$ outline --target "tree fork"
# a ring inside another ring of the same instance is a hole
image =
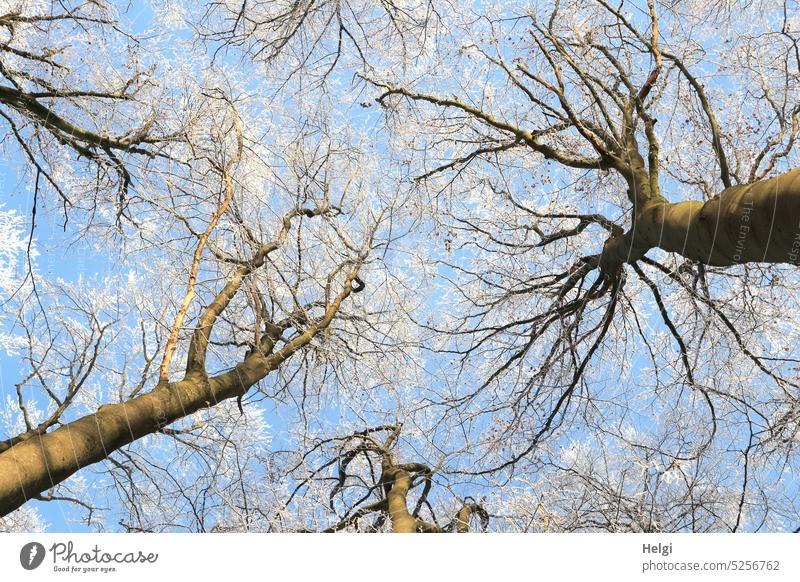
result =
[[[232,370],[209,378],[204,370],[188,371],[182,381],[171,383],[161,382],[151,391],[125,402],[100,406],[96,412],[78,419],[51,432],[34,436],[16,444],[0,453],[0,516],[6,515],[37,495],[63,481],[82,468],[105,459],[114,451],[146,435],[156,433],[169,424],[199,410],[242,395],[257,382],[276,369],[294,353],[305,346],[331,323],[341,304],[351,293],[363,290],[363,284],[355,289],[351,285],[358,275],[356,270],[347,277],[344,289],[327,308],[324,317],[290,341],[280,350],[272,352],[277,337],[267,334],[261,340],[261,349],[252,352]]]

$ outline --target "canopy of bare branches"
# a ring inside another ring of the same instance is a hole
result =
[[[447,0],[216,0],[210,1],[0,0],[0,129],[5,163],[0,184],[0,381],[0,532],[80,526],[94,531],[447,532],[488,531],[794,531],[800,528],[800,321],[800,147],[800,6],[790,0],[550,0],[546,2],[451,2]]]

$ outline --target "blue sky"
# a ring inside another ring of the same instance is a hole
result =
[[[65,233],[61,227],[62,217],[41,212],[37,216],[35,237],[37,253],[36,266],[43,277],[60,277],[71,281],[109,274],[116,271],[119,266],[112,252],[108,254],[88,254],[83,246],[70,246],[70,232]],[[26,166],[21,156],[4,160],[0,169],[0,202],[7,209],[12,208],[29,217],[33,204],[32,180],[30,175],[21,173]],[[78,514],[71,505],[57,502],[44,503],[34,502],[55,531],[82,531],[83,527],[70,520]],[[14,394],[14,385],[22,375],[17,358],[11,358],[0,352],[0,395]],[[124,18],[134,32],[142,32],[150,29],[152,13],[149,3],[139,1],[132,3]],[[632,368],[629,376],[635,380],[640,378],[642,371],[653,365],[643,350],[631,356]],[[270,403],[267,420],[277,435],[287,428],[285,418],[275,412],[274,406]],[[382,115],[377,107],[368,109],[356,109],[352,118],[368,124]],[[594,370],[598,384],[592,387],[602,392],[600,377],[607,378],[607,383],[612,384],[617,370],[600,368]],[[664,327],[656,311],[651,310],[646,321],[654,330],[663,331]],[[639,419],[633,420],[633,426],[648,428],[643,424],[651,417],[643,411]],[[571,439],[585,438],[586,434],[580,431],[574,431],[563,440],[566,446]],[[432,295],[429,300],[432,306],[438,298]],[[491,422],[490,418],[484,416],[480,422]],[[796,489],[796,482],[786,488]],[[646,398],[641,406],[645,408]],[[350,82],[348,78],[340,81]],[[613,385],[609,391],[613,394]],[[107,524],[110,528],[116,524]]]

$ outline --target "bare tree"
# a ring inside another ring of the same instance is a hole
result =
[[[128,36],[106,3],[53,4],[54,20],[22,8],[9,12],[0,107],[7,121],[7,140],[26,161],[33,198],[76,207],[68,216],[85,248],[119,249],[113,278],[75,285],[41,276],[29,258],[26,276],[0,287],[6,296],[2,345],[17,351],[24,368],[1,418],[10,434],[0,447],[0,513],[10,512],[29,499],[71,503],[94,529],[217,531],[784,531],[800,527],[796,442],[800,424],[797,309],[800,296],[800,171],[798,165],[800,58],[796,9],[791,3],[562,0],[542,3],[354,2],[177,2],[192,40],[163,36],[176,50]],[[66,46],[18,55],[61,29],[78,31],[77,46],[87,46],[90,32],[103,32],[102,55],[132,41],[98,76],[89,76]],[[36,527],[37,517],[25,507],[8,515],[1,528]],[[152,72],[136,42],[165,57]],[[24,253],[17,220],[7,256]],[[103,494],[89,495],[82,475]]]
[[[115,204],[117,220],[125,218],[132,180],[129,163],[139,158],[145,163],[166,155],[163,151],[164,144],[176,138],[177,131],[166,129],[166,122],[152,98],[160,89],[152,76],[153,68],[141,63],[137,39],[117,27],[113,6],[101,0],[47,3],[8,2],[0,18],[2,64],[0,68],[0,116],[5,126],[6,141],[12,141],[36,173],[37,181],[48,186],[59,196],[66,222],[70,208],[88,210],[105,198]],[[76,187],[71,176],[91,174],[93,187],[71,192]],[[93,60],[84,59],[80,52],[89,49],[93,52]],[[129,58],[119,67],[119,55],[127,53]],[[65,158],[70,159],[70,171],[66,167]]]
[[[431,501],[435,475],[435,469],[420,462],[399,462],[397,450],[403,427],[399,425],[383,425],[355,432],[347,436],[319,439],[309,450],[296,455],[297,460],[290,459],[285,474],[297,483],[293,488],[275,517],[275,524],[285,522],[281,515],[287,512],[293,504],[301,506],[301,515],[307,515],[317,503],[327,504],[331,513],[338,513],[337,521],[331,525],[319,525],[319,531],[330,533],[347,530],[352,531],[378,532],[388,529],[395,533],[442,533],[449,532],[466,533],[474,516],[485,531],[489,522],[489,515],[481,504],[468,497],[461,500],[461,504],[447,523],[439,523]],[[412,509],[410,496],[414,488],[420,490]],[[327,500],[315,499],[327,489]],[[423,511],[429,515],[427,520],[422,518]]]
[[[346,304],[367,285],[361,273],[386,242],[381,233],[394,211],[378,194],[366,201],[370,180],[353,145],[330,136],[323,108],[318,118],[283,119],[280,137],[265,144],[258,135],[261,112],[235,95],[234,81],[219,75],[186,84],[176,93],[186,104],[178,137],[167,139],[170,150],[153,163],[138,168],[133,229],[109,228],[81,215],[84,241],[101,245],[123,236],[122,253],[154,261],[138,269],[142,287],[127,285],[133,296],[121,301],[113,298],[123,281],[105,281],[107,289],[68,287],[60,283],[28,278],[5,302],[13,310],[12,323],[26,333],[24,360],[31,370],[17,386],[13,426],[23,426],[0,443],[0,513],[7,514],[30,499],[71,500],[93,511],[82,497],[47,493],[80,469],[106,459],[112,466],[131,465],[112,458],[112,453],[152,433],[178,438],[192,428],[166,429],[172,423],[230,399],[239,399],[238,409],[226,409],[229,416],[241,414],[243,397],[262,379],[311,349],[336,339],[335,321],[344,317],[343,327],[359,327],[358,309],[348,314]],[[84,130],[39,103],[62,98],[81,111],[111,98],[111,93],[68,89],[14,68],[4,104],[26,120],[27,135],[9,113],[9,129],[33,166],[37,190],[40,176],[54,177],[30,146],[42,130],[101,167],[110,160],[127,183],[127,170],[117,151],[148,157],[149,131],[137,130],[129,137],[108,137],[101,129]],[[97,14],[105,6],[89,1],[53,16],[16,10],[3,17],[10,35],[53,33],[51,26],[114,25]],[[22,56],[58,70],[57,49],[46,49],[40,54]],[[26,83],[46,84],[49,89],[40,93],[21,87]],[[113,95],[127,101],[133,81]],[[52,193],[63,194],[63,184],[48,178]],[[179,102],[161,103],[162,110],[178,111]],[[102,206],[86,206],[84,210],[101,213]],[[358,329],[349,333],[356,339],[364,334]]]
[[[403,67],[423,56],[427,42],[434,40],[441,22],[441,11],[451,9],[450,2],[381,0],[377,2],[351,1],[326,1],[276,2],[256,0],[224,0],[204,3],[195,18],[199,35],[215,49],[215,55],[232,50],[245,53],[249,58],[282,67],[292,76],[299,75],[316,83],[323,82],[339,68],[384,66],[387,58]]]
[[[389,126],[408,142],[420,191],[435,216],[430,227],[442,245],[430,253],[448,282],[440,287],[452,309],[436,317],[419,310],[412,314],[429,333],[433,353],[455,357],[460,372],[432,397],[430,405],[458,425],[475,427],[455,445],[464,451],[448,470],[508,493],[518,481],[532,507],[563,490],[566,476],[589,504],[613,494],[617,517],[561,516],[544,501],[550,527],[648,530],[652,528],[729,530],[797,527],[796,486],[780,494],[779,478],[796,465],[798,394],[794,322],[800,225],[800,171],[796,169],[800,61],[792,7],[750,3],[727,12],[716,5],[693,9],[678,3],[596,1],[552,2],[537,6],[476,7],[448,21],[452,49],[412,76],[366,73],[388,115]],[[561,458],[576,440],[597,459],[577,471]],[[622,519],[619,512],[626,503],[641,504],[647,496],[651,518]],[[630,479],[630,467],[645,466],[643,481]],[[659,486],[665,473],[679,478],[671,487]],[[634,465],[611,463],[613,458],[628,458]],[[713,20],[713,35],[703,32]]]

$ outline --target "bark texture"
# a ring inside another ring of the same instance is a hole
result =
[[[206,373],[204,356],[216,316],[223,311],[244,278],[243,271],[237,272],[201,318],[202,332],[195,333],[184,378],[177,382],[159,382],[153,390],[124,402],[101,406],[95,413],[78,419],[48,433],[26,433],[9,440],[10,447],[0,449],[0,515],[5,515],[88,465],[101,461],[114,451],[146,435],[155,433],[171,423],[204,408],[214,406],[225,400],[243,395],[252,386],[309,343],[320,332],[328,328],[343,302],[351,293],[360,291],[364,286],[353,288],[354,281],[359,281],[356,267],[346,278],[344,289],[327,305],[324,316],[310,324],[278,350],[274,350],[277,341],[290,322],[279,325],[270,324],[256,349],[252,351],[231,371],[210,378]]]
[[[629,232],[610,238],[606,241],[600,263],[604,270],[612,271],[620,265],[638,260],[655,247],[712,266],[725,266],[753,262],[797,264],[800,257],[800,167],[773,178],[746,185],[731,186],[706,202],[694,201],[670,203],[659,196],[646,198],[634,218],[634,226]]]
[[[0,454],[0,515],[5,515],[88,465],[101,461],[114,451],[146,435],[155,433],[171,423],[199,410],[240,395],[278,365],[278,359],[254,354],[231,371],[209,379],[203,374],[189,374],[180,382],[160,384],[153,390],[126,402],[104,405],[95,412],[43,435],[36,435],[16,444]]]

